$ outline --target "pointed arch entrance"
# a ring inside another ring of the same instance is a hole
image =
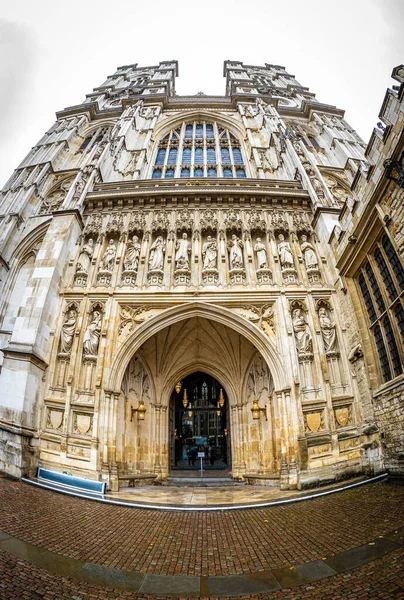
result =
[[[169,458],[171,470],[191,470],[195,471],[200,469],[200,458],[204,470],[228,470],[231,466],[231,459],[229,404],[226,393],[221,384],[212,376],[200,370],[192,373],[177,383],[171,395],[169,419],[170,454]]]

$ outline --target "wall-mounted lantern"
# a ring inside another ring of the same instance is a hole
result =
[[[261,415],[261,412],[265,414],[265,418],[267,422],[268,419],[266,406],[263,408],[259,406],[258,401],[254,396],[253,404],[251,408],[252,415],[254,420],[259,420]]]
[[[391,158],[384,161],[385,172],[385,176],[389,179],[396,182],[400,188],[404,188],[404,167],[403,163],[404,157],[404,152],[402,152],[399,160],[392,160]]]
[[[146,409],[144,403],[143,399],[140,399],[139,402],[138,408],[131,408],[131,422],[133,419],[134,413],[137,413],[137,417],[139,421],[143,421],[145,418]]]

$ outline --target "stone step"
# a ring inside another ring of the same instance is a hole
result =
[[[177,477],[169,476],[163,485],[169,486],[188,487],[211,487],[236,486],[245,485],[244,482],[235,481],[228,477],[203,477],[195,475],[194,477]]]

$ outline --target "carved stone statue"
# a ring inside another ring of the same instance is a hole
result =
[[[336,332],[336,328],[335,323],[332,322],[327,313],[326,307],[320,307],[318,313],[320,325],[321,332],[324,344],[324,348],[326,353],[338,351],[337,342]]]
[[[132,241],[128,242],[126,251],[124,259],[124,266],[125,270],[130,271],[137,271],[139,263],[140,252],[141,250],[141,246],[139,242],[139,238],[134,234]]]
[[[95,310],[93,314],[91,323],[88,326],[84,335],[83,346],[84,354],[93,356],[97,355],[98,349],[101,330],[101,314],[99,311]]]
[[[294,263],[293,256],[290,244],[285,240],[283,235],[279,233],[278,240],[279,240],[278,247],[278,252],[280,260],[281,265],[281,269],[294,269]]]
[[[175,257],[176,265],[176,269],[189,269],[189,256],[191,253],[191,244],[186,237],[188,237],[186,233],[183,232],[182,239],[176,241],[176,252]]]
[[[89,269],[91,262],[92,256],[94,252],[94,243],[92,238],[90,238],[87,243],[85,243],[81,249],[79,257],[77,263],[76,268],[76,272],[82,272],[88,274]]]
[[[60,342],[60,353],[66,354],[70,354],[73,342],[77,319],[77,311],[72,308],[67,312],[64,322],[62,326]]]
[[[308,325],[303,314],[301,308],[294,308],[292,315],[292,319],[295,338],[298,355],[312,353],[312,336]]]
[[[227,246],[229,250],[229,254],[230,266],[231,269],[243,269],[243,253],[242,255],[243,242],[233,233],[231,241],[229,241]]]
[[[307,236],[303,235],[301,238],[301,250],[304,256],[305,264],[307,269],[311,269],[318,268],[318,261],[312,244],[307,241]]]
[[[163,270],[165,248],[165,244],[164,240],[162,236],[158,236],[154,242],[151,247],[149,259],[149,271],[158,270]]]
[[[100,270],[112,272],[114,267],[117,250],[113,239],[110,239],[108,247],[105,251],[100,263]]]
[[[257,263],[258,269],[266,269],[268,268],[268,264],[266,250],[264,243],[261,240],[261,238],[256,238],[256,243],[254,247],[254,250],[257,254]]]
[[[203,269],[217,269],[217,244],[215,240],[211,236],[207,236],[207,241],[203,245],[202,251],[203,263]]]

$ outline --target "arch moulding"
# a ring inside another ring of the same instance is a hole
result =
[[[215,321],[234,330],[249,340],[256,349],[261,353],[267,364],[273,378],[275,390],[291,389],[285,371],[282,365],[282,359],[273,343],[262,331],[239,315],[226,308],[199,301],[195,301],[166,309],[159,314],[142,324],[128,337],[116,353],[104,388],[119,393],[121,382],[127,366],[130,360],[146,341],[161,330],[177,322],[194,317],[198,317]]]

